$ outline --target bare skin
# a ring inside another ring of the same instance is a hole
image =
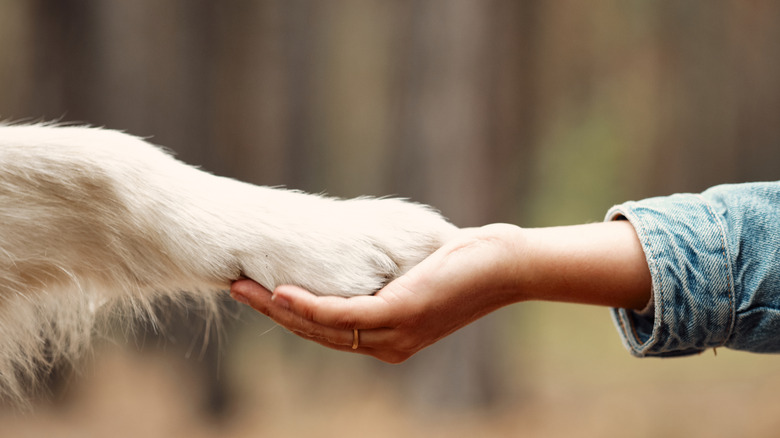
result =
[[[231,290],[233,298],[249,305],[300,336],[337,350],[352,351],[373,356],[385,362],[400,363],[422,349],[489,313],[509,304],[532,300],[555,301],[638,309],[645,307],[651,297],[651,278],[645,257],[633,227],[626,220],[565,227],[527,229],[505,224],[496,224],[461,230],[445,245],[422,262],[372,296],[342,297],[318,297],[296,286],[280,286],[271,292],[251,280],[240,280],[233,283]],[[359,329],[359,348],[353,351],[353,329]]]

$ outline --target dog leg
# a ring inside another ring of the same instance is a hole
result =
[[[426,257],[443,243],[455,228],[428,207],[393,199],[368,199],[340,200],[285,190],[254,186],[203,172],[176,160],[158,148],[132,136],[97,128],[37,126],[0,126],[0,333],[0,391],[13,396],[22,395],[24,382],[34,379],[34,370],[61,358],[74,359],[85,349],[97,319],[109,309],[129,308],[142,315],[157,297],[194,296],[211,308],[216,308],[216,292],[228,288],[231,281],[245,275],[270,288],[284,283],[300,285],[319,294],[349,295],[370,294]]]

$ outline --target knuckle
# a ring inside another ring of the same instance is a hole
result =
[[[317,316],[317,312],[312,308],[307,306],[300,308],[298,312],[297,312],[300,317],[301,318],[310,321],[315,320]]]
[[[404,353],[409,355],[407,357],[418,351],[422,348],[422,341],[418,337],[414,336],[406,336],[401,338],[396,345],[397,350]]]
[[[332,320],[332,326],[336,328],[342,329],[346,329],[361,328],[357,326],[357,318],[355,315],[345,312],[342,312],[335,314]]]

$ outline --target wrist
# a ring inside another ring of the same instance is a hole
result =
[[[525,234],[526,256],[522,276],[528,299],[601,305],[614,307],[643,308],[650,299],[651,282],[649,270],[641,245],[632,226],[628,222],[621,221],[550,228],[527,229]]]
[[[497,223],[484,226],[476,230],[480,244],[488,248],[485,264],[489,266],[489,270],[482,280],[489,279],[483,292],[491,295],[492,301],[496,302],[498,306],[502,306],[533,299],[529,294],[530,290],[527,286],[529,278],[527,264],[530,257],[528,241],[529,230],[511,224]]]

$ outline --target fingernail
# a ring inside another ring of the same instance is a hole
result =
[[[290,304],[288,300],[284,298],[279,295],[274,293],[271,298],[272,302],[285,309],[289,309],[290,308]]]
[[[231,297],[235,300],[244,304],[249,304],[249,301],[247,297],[241,294],[235,292],[231,292]]]

